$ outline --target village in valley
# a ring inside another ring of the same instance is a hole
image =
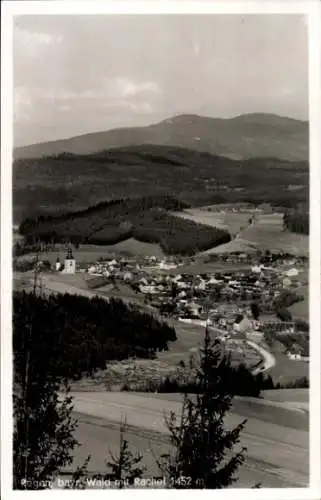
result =
[[[305,314],[303,318],[290,312],[293,305],[306,302],[307,297],[300,292],[308,289],[308,259],[304,252],[294,255],[278,250],[263,250],[219,252],[219,247],[215,247],[215,252],[193,257],[142,255],[129,255],[110,252],[105,258],[102,254],[95,260],[90,257],[90,246],[58,245],[47,254],[48,245],[36,256],[21,257],[14,262],[17,270],[16,282],[18,286],[32,287],[33,273],[18,271],[26,266],[34,268],[35,262],[39,272],[38,280],[43,292],[70,292],[90,296],[97,295],[106,299],[114,297],[136,305],[167,321],[173,322],[179,328],[185,325],[196,328],[194,344],[183,357],[194,352],[200,342],[205,328],[224,343],[226,352],[231,352],[235,359],[243,362],[253,369],[255,373],[269,371],[276,363],[276,358],[280,361],[286,357],[293,362],[289,375],[283,374],[284,380],[292,381],[308,375],[309,345],[309,325]],[[253,212],[233,209],[229,215],[237,217],[240,212],[252,222]],[[268,351],[277,345],[276,357]],[[299,363],[298,376],[294,376],[296,369]]]

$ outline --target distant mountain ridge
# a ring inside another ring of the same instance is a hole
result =
[[[65,153],[70,153],[79,155],[95,153],[115,148],[120,148],[145,144],[163,146],[174,146],[226,157],[238,160],[254,157],[272,157],[290,161],[308,161],[309,126],[308,122],[271,114],[257,113],[242,115],[228,119],[207,117],[195,115],[178,115],[146,127],[121,128],[87,134],[66,139],[15,148],[14,153],[14,159],[38,158]]]

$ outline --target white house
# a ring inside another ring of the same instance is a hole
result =
[[[291,286],[292,282],[290,278],[286,277],[285,277],[282,282],[283,287],[287,288]]]
[[[299,273],[297,269],[296,268],[292,268],[285,272],[285,274],[287,277],[293,277],[298,275]]]
[[[287,354],[289,359],[294,360],[301,360],[301,356],[302,357],[300,353],[296,352],[288,352]]]

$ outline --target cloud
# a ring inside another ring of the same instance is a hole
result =
[[[153,95],[157,95],[161,93],[159,86],[155,82],[149,81],[144,81],[135,83],[127,78],[119,77],[109,79],[102,79],[99,84],[92,88],[87,88],[76,91],[72,91],[62,88],[34,88],[34,94],[37,99],[46,100],[70,101],[81,100],[87,100],[91,101],[98,100],[118,101],[127,102],[132,99],[140,99],[146,94]]]
[[[14,121],[24,122],[29,121],[31,117],[31,113],[33,109],[33,105],[32,100],[28,91],[25,87],[18,87],[14,89],[13,109],[14,108]]]
[[[123,100],[118,100],[120,101],[115,101],[104,103],[104,107],[107,108],[121,109],[126,109],[135,113],[144,114],[149,114],[153,113],[154,109],[154,107],[148,102],[135,102]]]
[[[302,118],[306,118],[308,97],[307,72],[307,18],[295,15],[193,16],[79,16],[19,16],[15,19],[14,38],[14,85],[18,87],[15,105],[15,119],[23,121],[21,136],[25,142],[34,141],[38,134],[40,140],[49,140],[55,137],[71,136],[76,133],[113,128],[120,126],[139,126],[167,118],[177,113],[192,113],[226,117],[253,111],[271,112]],[[42,125],[52,123],[50,130]]]
[[[41,53],[48,47],[62,43],[64,39],[62,35],[56,35],[47,33],[37,32],[32,32],[26,29],[23,29],[19,27],[15,27],[14,32],[14,42],[17,48],[17,50],[30,57],[35,58]]]
[[[121,97],[132,97],[141,94],[145,93],[160,94],[160,89],[157,83],[152,81],[146,81],[135,83],[127,78],[119,77],[116,79],[116,83],[121,93]]]

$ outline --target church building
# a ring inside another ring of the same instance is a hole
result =
[[[69,246],[68,251],[66,258],[64,262],[64,267],[62,271],[64,273],[71,274],[75,274],[76,270],[76,261],[72,253],[72,250]]]

